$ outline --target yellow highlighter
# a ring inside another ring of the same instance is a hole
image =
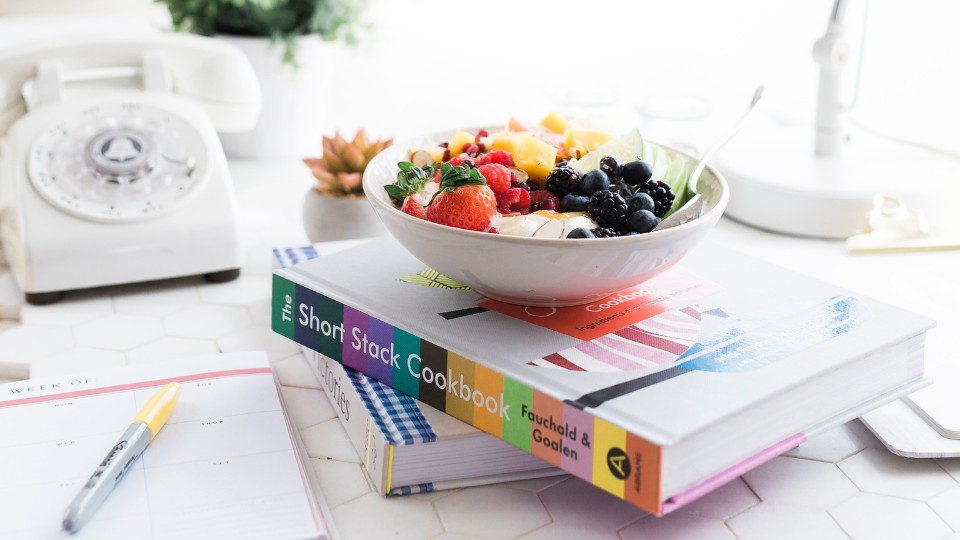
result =
[[[70,504],[65,512],[62,523],[63,529],[71,534],[78,531],[92,516],[141,454],[161,429],[171,414],[180,393],[180,385],[176,382],[171,382],[162,387],[144,406],[131,424],[103,460]]]

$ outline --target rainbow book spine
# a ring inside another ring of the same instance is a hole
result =
[[[559,400],[445,348],[321,293],[275,274],[273,278],[272,327],[275,332],[495,436],[652,513],[662,514],[661,475],[662,449],[657,445],[593,415],[571,403]]]

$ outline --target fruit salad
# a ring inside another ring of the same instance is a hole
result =
[[[606,131],[571,127],[560,114],[552,113],[535,126],[511,119],[503,130],[493,133],[483,130],[474,133],[459,131],[449,140],[436,146],[409,149],[409,161],[400,162],[396,183],[384,186],[397,208],[409,215],[443,225],[475,231],[541,238],[607,238],[649,233],[668,215],[680,207],[691,195],[687,187],[690,171],[685,159],[644,139],[636,129],[618,137]]]

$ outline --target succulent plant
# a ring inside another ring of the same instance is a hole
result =
[[[321,158],[304,158],[304,163],[309,166],[318,183],[314,188],[320,193],[334,197],[358,197],[363,195],[361,182],[363,172],[371,159],[392,143],[393,139],[370,141],[362,129],[357,132],[352,141],[347,141],[337,132],[334,137],[323,136],[323,154]]]

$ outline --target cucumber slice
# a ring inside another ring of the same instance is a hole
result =
[[[671,188],[675,195],[674,201],[671,207],[667,212],[664,217],[666,217],[684,205],[693,195],[689,185],[690,174],[692,171],[686,160],[679,156],[673,154],[672,159],[673,165],[670,175],[665,181]]]

